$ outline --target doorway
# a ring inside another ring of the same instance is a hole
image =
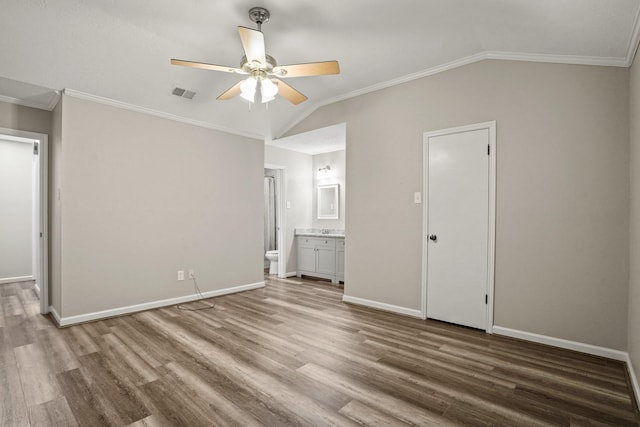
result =
[[[268,222],[265,220],[265,249],[267,246],[268,234],[275,234],[271,236],[278,252],[278,261],[277,276],[280,278],[286,278],[286,267],[288,254],[285,236],[286,225],[285,222],[285,179],[285,166],[270,164],[264,164],[265,175],[265,179],[267,175],[273,177],[274,203],[273,209],[274,219],[274,229],[271,233],[267,233]],[[267,203],[265,198],[265,209]]]
[[[6,128],[0,128],[0,142],[17,144],[21,151],[26,151],[30,157],[31,165],[21,179],[30,181],[24,188],[29,193],[24,197],[30,199],[29,210],[28,229],[22,238],[29,240],[25,243],[29,248],[30,256],[26,262],[29,264],[25,274],[21,276],[5,277],[0,278],[0,281],[34,280],[36,292],[40,295],[40,313],[45,314],[49,312],[48,295],[48,194],[48,135]]]
[[[495,231],[495,191],[496,125],[494,121],[432,132],[424,133],[424,190],[426,194],[423,215],[423,317],[435,319],[492,332],[493,313]]]

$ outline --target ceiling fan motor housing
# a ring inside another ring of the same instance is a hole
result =
[[[265,53],[266,64],[262,64],[257,62],[248,62],[247,57],[243,56],[241,60],[240,67],[242,70],[249,74],[257,69],[261,69],[267,73],[272,73],[272,71],[277,65],[275,58]]]

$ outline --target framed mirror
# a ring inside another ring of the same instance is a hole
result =
[[[322,185],[317,187],[317,219],[339,219],[339,184],[333,184],[331,185]]]

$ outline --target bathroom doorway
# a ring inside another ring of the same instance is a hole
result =
[[[284,232],[285,228],[284,203],[284,185],[285,167],[276,165],[265,164],[264,169],[264,253],[265,269],[269,274],[276,275],[281,278],[286,278],[286,261],[287,257]]]

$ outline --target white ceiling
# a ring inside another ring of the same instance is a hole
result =
[[[334,125],[270,141],[267,140],[266,144],[281,148],[311,155],[326,153],[343,150],[346,148],[346,123],[342,123]]]
[[[499,58],[619,66],[629,66],[638,40],[637,22],[640,0],[399,0],[394,2],[365,0],[261,0],[3,0],[0,16],[0,100],[14,101],[50,109],[57,99],[53,90],[67,89],[103,98],[249,136],[275,138],[320,106],[355,95],[482,58]],[[263,26],[268,52],[281,64],[339,60],[341,75],[288,79],[289,83],[310,98],[296,107],[279,97],[266,108],[260,104],[251,108],[245,100],[215,101],[217,96],[237,82],[241,76],[169,65],[170,57],[237,67],[243,53],[236,26],[254,27],[246,12],[255,5],[269,8],[272,20]],[[192,101],[174,96],[170,93],[175,86],[198,92]]]

